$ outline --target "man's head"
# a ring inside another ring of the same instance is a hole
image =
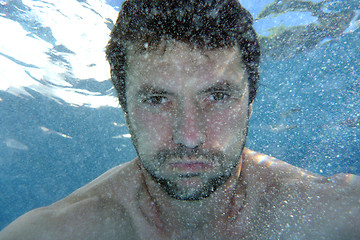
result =
[[[207,197],[229,178],[234,168],[238,163],[245,143],[249,118],[251,111],[251,103],[255,97],[258,74],[259,49],[250,14],[236,1],[192,1],[128,1],[124,3],[107,49],[107,56],[111,66],[112,79],[122,105],[137,153],[143,166],[153,178],[172,197],[183,200],[198,200]]]
[[[256,34],[252,25],[253,21],[249,12],[241,6],[238,0],[179,0],[175,1],[167,0],[129,0],[124,2],[116,23],[112,31],[110,40],[106,50],[106,55],[111,67],[111,77],[119,98],[120,103],[125,113],[127,112],[126,89],[128,59],[128,52],[129,46],[138,52],[146,51],[149,52],[158,48],[161,43],[165,40],[173,40],[185,43],[192,47],[210,50],[235,46],[239,48],[243,63],[245,64],[249,79],[249,103],[252,103],[255,97],[257,88],[257,81],[259,77],[258,68],[260,57],[260,49]]]

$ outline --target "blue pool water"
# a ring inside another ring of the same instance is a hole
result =
[[[0,28],[2,35],[0,42],[0,230],[19,216],[31,209],[49,204],[62,198],[95,178],[113,166],[131,160],[136,156],[124,122],[122,111],[117,105],[114,92],[111,85],[103,51],[112,22],[116,20],[116,11],[112,8],[121,5],[121,1],[75,1],[67,6],[56,0],[49,4],[45,1],[0,1]],[[345,30],[331,36],[315,37],[325,33],[310,32],[306,42],[298,38],[289,39],[291,47],[280,44],[272,47],[267,43],[261,65],[261,79],[257,97],[254,104],[247,145],[251,149],[271,155],[292,164],[323,175],[330,175],[342,172],[360,174],[360,30],[359,5],[357,1],[344,1],[339,7],[339,1],[335,1],[323,10],[330,14],[352,11],[351,20]],[[285,15],[271,15],[256,21],[256,27],[262,36],[271,36],[269,29],[291,23],[289,27],[312,24],[317,19],[308,11],[288,10]],[[244,0],[240,2],[257,17],[271,0],[256,1]],[[296,46],[308,46],[300,51]],[[66,20],[59,17],[66,16]]]

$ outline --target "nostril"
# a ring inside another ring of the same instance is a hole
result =
[[[173,139],[174,143],[178,144],[182,144],[188,148],[194,148],[200,145],[205,142],[206,138],[204,131],[204,127],[203,129],[204,124],[202,121],[202,116],[199,112],[196,104],[191,101],[185,101],[178,110],[176,116],[174,123],[173,135]]]
[[[179,144],[184,146],[187,148],[191,148],[191,149],[195,148],[204,143],[206,138],[205,134],[200,131],[196,130],[195,132],[193,129],[181,130],[183,129],[175,129],[172,139],[175,144]]]

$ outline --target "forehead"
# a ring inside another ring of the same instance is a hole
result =
[[[241,55],[238,47],[233,47],[210,50],[205,50],[193,48],[184,43],[177,42],[171,43],[163,43],[156,49],[146,51],[137,52],[131,49],[128,52],[128,62],[127,77],[131,86],[133,83],[150,85],[163,84],[165,86],[170,85],[174,88],[174,85],[181,86],[185,84],[192,85],[192,83],[198,87],[218,81],[242,81],[242,76],[246,74],[244,65],[241,59]]]

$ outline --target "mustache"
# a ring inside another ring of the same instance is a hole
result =
[[[156,155],[155,154],[155,158],[159,160],[163,163],[168,159],[173,158],[178,158],[183,159],[184,157],[191,158],[197,158],[201,157],[212,160],[213,161],[222,161],[225,157],[223,153],[219,151],[209,150],[204,150],[198,147],[194,148],[188,148],[184,146],[179,146],[179,147],[169,150],[171,149],[165,149],[158,151]]]

